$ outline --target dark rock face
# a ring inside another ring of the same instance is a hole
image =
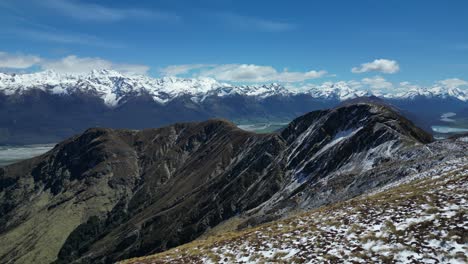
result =
[[[266,220],[271,219],[273,215],[281,216],[282,212],[300,208],[307,209],[348,199],[367,191],[378,185],[396,179],[390,174],[374,178],[366,178],[359,186],[355,185],[362,180],[361,175],[373,175],[377,169],[383,166],[390,166],[394,162],[400,161],[399,151],[404,151],[409,148],[419,148],[433,140],[431,135],[416,127],[408,120],[383,104],[373,104],[363,103],[355,105],[347,105],[332,110],[313,112],[296,119],[279,135],[286,140],[288,146],[283,153],[283,159],[286,164],[284,185],[282,189],[276,193],[276,197],[264,203],[262,207],[250,212],[253,223],[263,222],[266,215]]]
[[[367,103],[359,103],[324,111],[315,111],[296,119],[281,132],[272,134],[256,134],[243,131],[225,120],[211,120],[206,122],[177,124],[162,128],[137,131],[105,129],[90,129],[57,145],[53,150],[39,157],[0,169],[0,249],[0,259],[9,259],[14,262],[99,263],[110,263],[121,259],[158,252],[193,240],[208,229],[234,216],[242,215],[246,217],[245,226],[284,216],[290,210],[313,207],[349,198],[396,179],[395,174],[383,173],[401,158],[400,154],[410,149],[420,149],[433,138],[388,107]],[[10,244],[20,236],[30,238],[15,244]],[[53,244],[44,244],[52,239],[57,242]]]
[[[283,148],[283,142],[278,135],[257,135],[240,130],[232,124],[222,120],[213,120],[197,124],[176,124],[166,128],[137,131],[101,129],[90,129],[81,135],[70,139],[58,145],[50,152],[40,157],[1,169],[1,184],[2,234],[14,232],[16,226],[24,222],[22,218],[35,218],[36,211],[59,211],[72,204],[85,212],[79,217],[84,220],[80,225],[71,227],[73,231],[58,254],[66,262],[81,254],[102,236],[106,242],[110,236],[112,242],[104,248],[98,248],[107,254],[112,250],[117,250],[107,258],[112,259],[142,254],[148,250],[162,250],[194,239],[205,230],[223,220],[257,205],[277,189],[281,178],[279,165],[268,174],[269,182],[258,181],[268,173],[263,170]],[[16,251],[4,252],[2,259],[15,259],[15,255],[24,253],[20,248]],[[36,205],[32,200],[45,195],[46,205]],[[33,236],[36,231],[27,229],[27,233]],[[127,238],[129,228],[136,230]],[[92,211],[84,209],[95,206]],[[101,201],[103,195],[106,199]],[[136,234],[138,239],[133,239]]]

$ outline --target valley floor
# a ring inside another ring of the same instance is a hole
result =
[[[4,146],[0,145],[0,167],[8,165],[26,159],[41,155],[46,152],[53,148],[56,144],[37,144],[35,145],[11,146]]]
[[[128,260],[121,263],[242,263],[339,263],[343,262],[354,263],[467,263],[468,259],[468,172],[467,159],[461,159],[461,165],[441,170],[436,176],[416,175],[412,181],[394,185],[388,188],[350,200],[297,215],[287,219],[240,231],[214,235],[203,240],[199,240],[156,255]]]

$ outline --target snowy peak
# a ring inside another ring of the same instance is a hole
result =
[[[413,88],[407,91],[394,94],[385,94],[384,97],[389,98],[406,98],[413,99],[418,97],[443,98],[455,98],[462,101],[468,101],[468,91],[465,91],[459,88],[445,87],[436,86],[431,88],[426,89],[420,88]]]
[[[228,86],[210,78],[187,79],[170,77],[166,77],[159,79],[152,78],[141,75],[125,75],[119,72],[111,70],[94,70],[87,74],[62,74],[51,71],[27,74],[4,74],[0,73],[0,91],[7,95],[22,94],[33,89],[38,89],[55,94],[71,94],[79,92],[91,94],[98,96],[103,99],[106,104],[110,106],[116,106],[124,98],[128,96],[138,96],[144,93],[151,95],[156,102],[165,103],[181,95],[187,94],[192,95],[198,95],[207,93],[215,89]]]
[[[374,95],[366,90],[359,90],[352,88],[345,82],[338,82],[334,83],[330,82],[326,82],[321,85],[312,87],[306,91],[313,97],[318,98],[331,98],[338,99],[342,101],[358,97],[369,96]]]
[[[151,96],[155,102],[164,104],[180,96],[189,95],[194,102],[201,102],[208,96],[216,96],[220,97],[238,95],[258,98],[262,99],[273,96],[290,96],[302,94],[315,98],[345,100],[366,96],[377,96],[385,98],[404,99],[413,99],[419,97],[455,98],[462,101],[468,101],[468,92],[463,89],[437,86],[427,89],[415,88],[399,93],[387,93],[371,92],[365,89],[360,89],[350,86],[348,82],[326,82],[320,85],[310,85],[304,88],[286,87],[277,83],[257,85],[233,85],[219,82],[214,79],[205,77],[193,78],[180,78],[174,77],[152,78],[147,76],[132,74],[125,74],[112,70],[101,69],[103,70],[94,70],[86,74],[67,74],[59,73],[49,70],[41,72],[24,74],[10,74],[0,73],[0,92],[7,95],[20,95],[34,89],[38,89],[53,94],[62,94],[85,93],[100,97],[108,106],[115,106],[125,101],[125,98],[147,94]]]

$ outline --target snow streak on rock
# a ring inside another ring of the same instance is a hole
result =
[[[468,252],[468,221],[466,214],[468,207],[467,193],[468,185],[468,174],[467,159],[459,159],[445,169],[414,175],[411,182],[402,182],[392,185],[393,188],[378,191],[370,195],[365,195],[351,200],[298,215],[288,219],[275,222],[252,229],[213,236],[157,255],[130,260],[124,263],[184,263],[188,262],[203,263],[333,263],[339,262],[376,263],[466,263]]]

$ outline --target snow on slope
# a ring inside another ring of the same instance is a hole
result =
[[[428,97],[433,97],[448,98],[452,97],[462,101],[468,101],[468,92],[459,88],[443,87],[437,86],[427,89],[417,88],[411,89],[407,91],[393,94],[386,94],[382,96],[385,98],[414,98],[419,96]]]
[[[82,92],[92,94],[98,96],[104,100],[107,105],[114,106],[118,104],[120,100],[127,96],[141,95],[145,93],[150,95],[156,102],[165,103],[181,95],[187,94],[195,96],[204,95],[218,88],[226,87],[229,85],[220,83],[210,78],[189,79],[173,78],[168,77],[160,79],[156,79],[140,75],[125,75],[115,71],[109,70],[94,70],[90,74],[84,75],[59,74],[52,71],[28,74],[4,74],[0,73],[0,91],[7,95],[20,94],[32,89],[39,89],[54,94],[71,94],[77,92]]]
[[[6,95],[21,94],[33,89],[39,89],[54,94],[69,94],[82,92],[98,96],[109,106],[117,106],[125,97],[146,94],[151,96],[156,102],[164,104],[182,95],[189,95],[194,102],[201,102],[208,96],[228,96],[236,94],[252,97],[263,98],[277,95],[286,96],[300,94],[305,94],[315,98],[329,98],[345,100],[363,96],[377,95],[365,90],[359,90],[352,88],[345,82],[327,82],[318,86],[312,86],[306,89],[286,88],[280,84],[248,85],[237,86],[225,83],[221,83],[211,78],[185,78],[165,77],[159,79],[141,75],[124,74],[111,70],[94,70],[88,74],[61,74],[50,70],[42,72],[25,74],[12,74],[0,73],[0,91]],[[464,101],[468,101],[468,92],[457,88],[434,87],[429,89],[413,89],[403,93],[389,94],[378,94],[378,96],[389,98],[413,98],[417,96],[436,97],[446,98],[451,97]]]
[[[467,158],[453,164],[450,170],[429,171],[424,175],[419,174],[414,181],[406,183],[369,195],[364,195],[357,198],[297,215],[288,219],[278,221],[242,231],[223,233],[190,243],[156,255],[132,259],[122,262],[135,264],[154,263],[468,263],[468,221],[466,214],[468,207],[468,175]]]

